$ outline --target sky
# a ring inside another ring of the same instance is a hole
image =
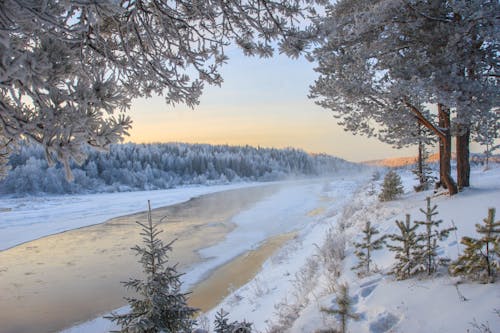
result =
[[[282,148],[287,147],[299,148],[311,153],[325,153],[356,162],[384,158],[416,155],[416,148],[402,149],[395,149],[374,139],[353,135],[339,127],[331,112],[316,105],[308,97],[309,87],[317,76],[313,69],[314,65],[303,58],[296,60],[280,55],[267,59],[243,56],[238,49],[229,52],[229,62],[222,69],[223,83],[221,87],[206,86],[199,105],[194,110],[184,105],[168,106],[162,96],[134,100],[129,114],[134,122],[127,141],[141,143],[164,142],[176,142],[245,145]]]

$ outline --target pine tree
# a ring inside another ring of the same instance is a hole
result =
[[[462,275],[485,282],[489,281],[493,282],[499,268],[500,248],[500,221],[494,222],[495,216],[495,209],[491,207],[488,211],[488,217],[483,220],[485,225],[476,224],[476,231],[484,236],[478,240],[470,237],[463,237],[461,243],[466,247],[463,254],[453,263],[450,266],[450,272],[454,275]]]
[[[349,319],[358,320],[359,316],[352,308],[352,301],[349,295],[349,285],[346,283],[340,285],[340,287],[337,293],[336,302],[337,308],[332,309],[322,308],[322,311],[331,314],[336,315],[339,319],[341,323],[341,333],[347,333],[347,326]]]
[[[222,308],[216,313],[215,318],[214,325],[215,327],[214,332],[217,333],[232,333],[233,329],[233,327],[229,322],[229,317],[228,319],[229,313],[225,312]]]
[[[244,321],[242,322],[237,322],[233,323],[233,325],[234,327],[232,332],[230,333],[251,333],[252,330],[251,329],[252,323],[251,323]]]
[[[358,264],[351,269],[362,271],[359,273],[369,274],[370,270],[370,264],[372,261],[371,253],[375,250],[381,249],[384,243],[385,236],[375,239],[373,239],[373,236],[379,234],[379,232],[376,228],[371,226],[369,221],[367,221],[363,230],[362,231],[364,235],[362,243],[354,243],[356,249],[355,253],[359,260]]]
[[[180,292],[181,284],[180,275],[176,270],[176,266],[168,266],[168,252],[172,251],[172,242],[166,245],[157,237],[162,231],[158,230],[157,225],[152,223],[151,206],[148,200],[148,224],[136,222],[141,226],[144,246],[137,245],[132,248],[140,258],[139,262],[143,265],[144,280],[131,279],[123,284],[128,288],[136,292],[139,298],[126,298],[132,310],[127,314],[117,314],[113,313],[107,318],[121,326],[120,333],[129,333],[190,332],[196,321],[192,319],[197,310],[186,305],[186,294]]]
[[[400,176],[395,172],[391,170],[385,175],[382,190],[379,196],[380,201],[389,201],[394,200],[398,196],[404,193],[402,184]]]
[[[388,237],[397,244],[387,244],[389,250],[395,252],[395,256],[396,262],[391,271],[391,274],[394,274],[398,280],[403,280],[409,278],[416,272],[423,269],[421,264],[422,251],[422,247],[418,242],[416,231],[419,225],[417,224],[411,225],[410,215],[406,213],[406,223],[396,220],[396,224],[400,230],[400,234],[393,234]]]
[[[229,313],[224,311],[222,308],[216,313],[214,323],[215,328],[214,333],[251,333],[251,329],[252,323],[247,322],[245,321],[241,322],[235,321],[229,324]]]
[[[426,209],[420,209],[420,211],[426,215],[426,221],[414,221],[418,225],[422,225],[426,227],[426,232],[418,236],[419,241],[423,242],[423,255],[425,262],[426,270],[428,275],[432,274],[435,270],[438,264],[438,258],[437,249],[439,248],[437,241],[441,241],[447,238],[452,230],[457,230],[454,227],[442,230],[439,230],[439,225],[444,221],[440,220],[433,220],[433,217],[438,214],[437,209],[437,205],[431,206],[431,197],[426,198],[427,205]],[[446,260],[441,259],[441,263]]]

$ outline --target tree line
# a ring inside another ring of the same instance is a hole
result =
[[[74,179],[71,183],[66,180],[64,166],[60,163],[50,167],[45,158],[44,150],[38,145],[23,145],[20,150],[11,156],[9,164],[11,168],[6,178],[0,182],[0,193],[6,194],[51,193],[84,193],[110,191],[124,191],[164,189],[182,185],[199,184],[223,184],[236,181],[268,181],[284,179],[290,177],[304,177],[335,174],[349,169],[355,171],[363,167],[323,154],[311,155],[301,150],[291,149],[256,148],[249,146],[237,146],[175,143],[165,144],[140,144],[128,143],[112,145],[109,152],[100,152],[87,148],[85,152],[89,157],[80,165],[72,162],[70,166]]]

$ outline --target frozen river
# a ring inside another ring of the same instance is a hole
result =
[[[104,223],[72,230],[30,241],[0,252],[0,333],[56,332],[75,323],[94,318],[124,305],[126,291],[119,282],[141,275],[141,268],[130,248],[140,242],[139,227],[135,222],[146,220],[145,212],[111,219]],[[203,195],[181,203],[153,210],[153,220],[157,221],[166,216],[160,227],[165,231],[161,235],[165,242],[177,239],[171,258],[173,263],[179,262],[179,271],[188,272],[184,280],[186,286],[191,286],[203,279],[215,268],[250,250],[257,250],[267,240],[274,238],[273,245],[280,244],[280,235],[299,229],[308,221],[308,213],[318,208],[321,200],[318,196],[323,181],[311,181],[268,185],[244,188]],[[214,305],[214,299],[198,298],[197,305],[203,307],[204,301]],[[87,203],[82,214],[96,215],[91,206]],[[264,247],[265,256],[274,247]],[[109,201],[109,205],[117,204]]]

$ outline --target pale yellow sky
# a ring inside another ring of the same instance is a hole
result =
[[[308,88],[313,82],[316,75],[311,64],[304,60],[292,60],[282,56],[270,59],[247,58],[236,54],[225,67],[222,72],[225,81],[221,87],[206,87],[199,106],[192,110],[183,105],[172,107],[167,105],[162,97],[135,100],[130,111],[134,124],[126,141],[139,142],[177,142],[246,145],[281,148],[286,147],[300,148],[312,153],[326,153],[353,161],[360,161],[390,157],[415,155],[416,148],[396,150],[373,139],[353,135],[340,128],[329,111],[321,108],[307,98]]]

